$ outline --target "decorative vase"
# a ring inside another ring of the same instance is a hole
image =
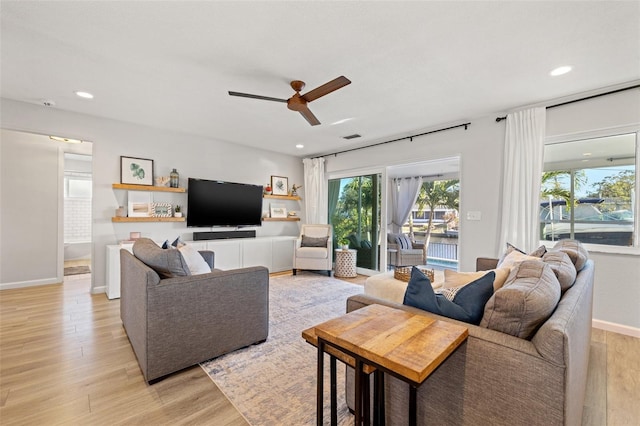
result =
[[[173,188],[178,188],[179,186],[179,174],[175,168],[171,171],[170,176],[170,187]]]
[[[174,214],[174,218],[175,217],[179,218],[182,217],[182,212],[175,212]]]

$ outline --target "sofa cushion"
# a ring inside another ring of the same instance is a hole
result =
[[[519,251],[513,250],[498,262],[498,268],[503,268],[507,267],[512,269],[521,262],[529,260],[536,261],[541,261],[540,257],[528,255],[523,253]]]
[[[555,250],[550,250],[543,256],[542,260],[550,266],[558,280],[563,293],[574,284],[577,275],[577,271],[568,254],[564,252]]]
[[[554,250],[558,250],[567,253],[575,267],[577,272],[580,272],[584,267],[589,257],[588,252],[584,247],[580,241],[576,240],[565,239],[557,242],[553,248]]]
[[[360,246],[362,248],[367,249],[371,249],[372,247],[372,245],[370,241],[366,240],[362,240]]]
[[[539,260],[526,260],[514,266],[504,286],[493,295],[486,304],[480,326],[495,330],[525,339],[530,339],[541,324],[548,319],[555,309],[561,295],[560,285],[554,273],[549,265]]]
[[[304,235],[302,235],[301,243],[301,247],[325,247],[327,246],[328,236],[326,237],[312,237]]]
[[[445,269],[444,274],[445,279],[442,285],[443,289],[454,288],[466,285],[486,275],[489,271],[467,272],[461,272]],[[507,267],[503,268],[491,269],[495,274],[495,279],[493,283],[494,292],[501,288],[504,284],[510,272],[510,268]]]
[[[160,247],[153,241],[147,238],[139,238],[134,244],[132,248],[133,253],[137,258],[155,271],[161,278],[170,278],[178,276],[186,276],[190,275],[190,271],[185,260],[179,250],[167,250]]]
[[[493,293],[494,272],[489,272],[482,277],[458,290],[452,300],[448,300],[444,295],[435,293],[428,278],[417,268],[413,266],[403,303],[423,310],[476,325],[481,321],[484,310],[484,306]]]
[[[211,269],[200,253],[190,245],[184,244],[177,249],[182,255],[189,269],[190,275],[195,275],[207,273],[211,272]]]

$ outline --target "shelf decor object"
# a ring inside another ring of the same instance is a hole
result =
[[[270,207],[271,218],[287,218],[287,210],[284,204],[280,204],[272,203],[271,202]]]
[[[151,205],[152,201],[151,193],[147,192],[139,191],[128,191],[128,217],[151,217]]]
[[[153,186],[154,182],[153,166],[154,160],[121,156],[121,183],[126,184],[132,184],[149,186]]]
[[[161,217],[172,217],[172,205],[169,203],[155,202],[151,204],[151,216],[156,218]]]
[[[288,178],[286,177],[275,176],[271,176],[271,180],[272,194],[275,195],[288,196]]]

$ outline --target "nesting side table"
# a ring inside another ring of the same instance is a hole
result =
[[[349,278],[353,278],[357,276],[356,267],[357,255],[357,251],[353,249],[349,249],[345,250],[341,249],[335,249],[335,269],[334,276],[338,277]]]

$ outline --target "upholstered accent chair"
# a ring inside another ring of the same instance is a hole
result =
[[[405,266],[426,265],[426,254],[424,248],[424,243],[420,243],[413,241],[405,234],[401,234],[387,233],[387,248],[389,251],[390,257],[390,265],[395,266]]]
[[[293,265],[293,275],[296,275],[297,269],[306,270],[317,270],[326,271],[328,276],[331,276],[332,265],[333,255],[332,257],[333,234],[331,225],[317,224],[302,225],[300,235],[296,242],[296,246],[294,250]]]

